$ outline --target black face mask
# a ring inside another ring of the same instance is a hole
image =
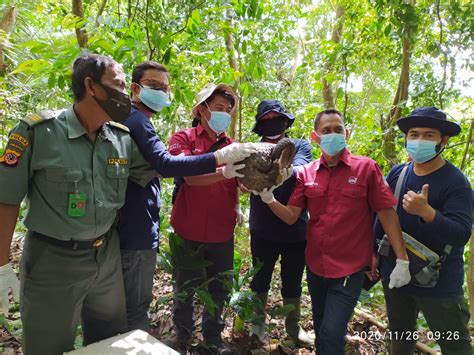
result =
[[[287,118],[283,116],[279,116],[274,118],[261,121],[258,123],[258,127],[259,135],[264,136],[275,136],[281,134],[283,134],[287,127]]]
[[[117,122],[122,122],[129,116],[131,109],[131,103],[129,95],[121,92],[109,87],[102,84],[103,83],[97,83],[106,91],[108,98],[105,100],[98,99],[96,96],[93,96],[95,100],[98,104],[108,115],[111,119]]]

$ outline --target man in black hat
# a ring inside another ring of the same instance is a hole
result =
[[[251,282],[251,289],[256,292],[264,307],[257,307],[257,312],[261,322],[255,323],[252,328],[253,333],[262,339],[265,331],[265,307],[275,264],[280,256],[282,287],[281,291],[284,305],[293,305],[293,310],[286,315],[285,326],[287,334],[295,343],[303,345],[310,345],[314,344],[314,338],[308,334],[299,326],[300,314],[300,300],[302,289],[301,285],[305,264],[304,254],[306,245],[306,226],[308,219],[306,211],[301,214],[297,222],[290,226],[280,220],[258,196],[250,194],[250,216],[249,220],[250,228],[252,257],[254,266],[260,261],[263,265]],[[280,101],[276,100],[263,100],[258,106],[255,125],[252,131],[262,137],[261,142],[276,143],[286,136],[285,131],[293,124],[295,116],[288,113]],[[311,147],[310,143],[303,139],[292,139],[297,151],[291,165],[295,167],[307,164],[312,160]],[[283,203],[288,201],[296,181],[296,177],[291,175],[284,183],[274,191],[275,198]]]
[[[441,156],[451,136],[459,134],[461,126],[447,120],[444,112],[434,107],[419,107],[412,111],[410,115],[397,121],[397,125],[405,134],[405,146],[411,159],[402,182],[397,211],[402,230],[445,258],[442,262],[438,281],[434,287],[424,288],[409,284],[403,287],[389,289],[387,282],[392,267],[384,262],[381,271],[389,321],[392,354],[397,355],[413,354],[416,340],[418,339],[416,324],[418,314],[421,309],[430,329],[427,337],[438,342],[443,354],[472,354],[468,325],[470,315],[463,293],[463,283],[464,271],[463,254],[464,248],[470,237],[471,225],[471,186],[464,174],[457,168]],[[393,191],[405,164],[393,167],[386,178]],[[382,227],[376,223],[376,235],[380,238],[383,234]]]

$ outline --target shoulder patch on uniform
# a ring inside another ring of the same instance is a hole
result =
[[[106,123],[111,126],[122,130],[128,133],[130,132],[129,128],[126,126],[120,123],[114,121],[110,121]]]
[[[24,122],[30,127],[40,123],[46,122],[59,116],[59,114],[64,110],[43,110],[38,112],[21,119]]]

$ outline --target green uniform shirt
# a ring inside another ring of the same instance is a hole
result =
[[[157,174],[144,159],[125,126],[112,122],[103,125],[94,144],[78,119],[72,107],[51,119],[45,119],[37,115],[33,115],[16,125],[10,133],[8,142],[3,155],[0,159],[0,202],[18,205],[26,195],[29,204],[24,224],[29,230],[62,240],[91,240],[107,232],[113,223],[118,209],[124,204],[128,178],[137,183],[144,186]],[[69,217],[68,212],[68,203],[70,195],[76,192],[86,195],[85,214],[80,217]]]

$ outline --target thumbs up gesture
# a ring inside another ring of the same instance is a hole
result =
[[[421,192],[417,193],[413,191],[408,191],[403,197],[402,205],[404,210],[408,213],[422,217],[427,222],[431,222],[435,216],[435,212],[433,208],[429,205],[428,201],[429,189],[429,185],[425,184],[422,188]]]

